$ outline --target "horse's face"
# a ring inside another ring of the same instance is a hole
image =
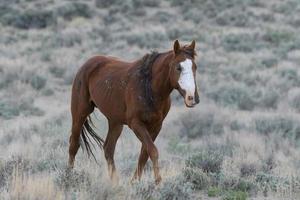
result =
[[[196,71],[197,67],[194,61],[194,56],[195,40],[189,46],[185,46],[181,49],[178,40],[174,41],[174,55],[173,59],[170,63],[171,67],[170,79],[172,87],[178,90],[182,96],[187,107],[192,107],[199,103],[199,96],[197,91],[196,78]]]

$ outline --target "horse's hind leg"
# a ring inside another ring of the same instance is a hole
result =
[[[114,153],[116,144],[119,137],[122,131],[123,127],[123,125],[122,124],[111,121],[109,121],[109,128],[107,136],[103,146],[106,160],[108,165],[108,169],[110,178],[115,182],[119,181],[116,173],[116,169],[114,161]]]
[[[70,137],[69,142],[69,167],[72,168],[74,167],[74,160],[80,145],[79,143],[81,131],[83,127],[83,125],[86,120],[88,115],[93,112],[94,106],[88,102],[87,101],[85,102],[72,99],[71,107],[72,115],[72,128]]]

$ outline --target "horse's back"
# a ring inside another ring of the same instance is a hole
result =
[[[121,120],[119,121],[124,121],[124,112],[126,111],[125,98],[125,94],[127,85],[128,77],[128,70],[135,64],[133,63],[126,62],[113,57],[98,55],[100,56],[94,56],[87,60],[85,64],[80,68],[77,74],[76,78],[74,82],[75,84],[76,79],[83,81],[82,88],[88,97],[89,101],[94,103],[99,110],[108,118],[113,118]]]

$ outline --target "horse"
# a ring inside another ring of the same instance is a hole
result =
[[[142,144],[137,167],[131,180],[141,179],[143,169],[149,157],[152,161],[155,180],[156,184],[160,183],[162,178],[160,174],[158,161],[159,155],[157,148],[154,143],[161,129],[162,124],[170,109],[171,103],[170,94],[175,88],[184,99],[185,105],[190,108],[199,103],[199,97],[196,82],[196,71],[197,67],[194,60],[196,55],[194,39],[189,45],[180,46],[179,41],[175,40],[173,45],[173,49],[169,51],[161,53],[155,52],[149,53],[136,61],[132,62],[125,62],[113,57],[99,55],[88,59],[78,71],[74,79],[72,87],[71,104],[72,125],[69,143],[69,166],[71,170],[74,166],[75,157],[80,145],[84,144],[86,151],[94,156],[90,145],[93,138],[98,146],[102,148],[107,162],[109,176],[111,180],[118,180],[114,159],[114,153],[116,144],[125,124],[131,129]],[[107,118],[109,127],[105,141],[97,135],[92,126],[90,115],[94,110],[94,108],[98,108],[103,115]]]

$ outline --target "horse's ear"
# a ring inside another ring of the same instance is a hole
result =
[[[178,40],[175,40],[173,47],[173,48],[175,55],[179,53],[180,49],[180,45]]]
[[[189,48],[193,49],[194,51],[195,47],[195,40],[193,40],[189,46]]]

